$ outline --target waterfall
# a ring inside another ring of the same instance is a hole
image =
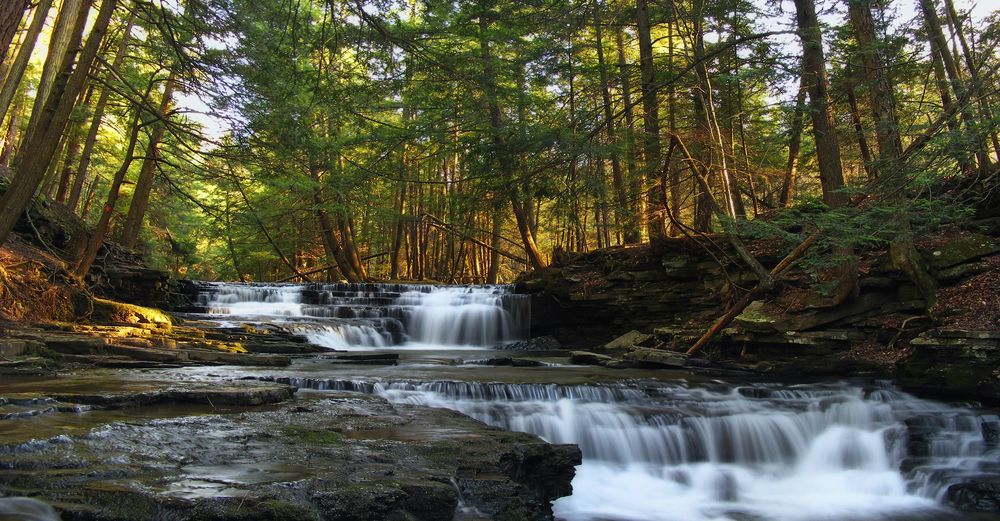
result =
[[[362,284],[274,284],[200,283],[197,301],[204,314],[232,322],[274,323],[305,337],[312,343],[338,350],[352,350],[382,348],[403,345],[410,347],[438,348],[442,346],[488,348],[502,343],[526,338],[530,314],[530,302],[527,296],[514,294],[511,286],[444,286],[366,283]]]
[[[887,386],[863,387],[845,384],[799,386],[714,384],[706,388],[661,382],[596,385],[515,384],[452,381],[388,381],[282,377],[277,380],[308,388],[376,393],[394,403],[450,408],[497,427],[536,434],[550,442],[578,444],[585,456],[573,484],[575,493],[554,503],[557,518],[568,520],[651,520],[674,521],[729,520],[777,520],[788,521],[904,519],[939,519],[946,511],[940,504],[949,485],[981,475],[984,468],[996,468],[1000,454],[984,433],[984,424],[996,425],[997,418],[968,409],[921,400]]]

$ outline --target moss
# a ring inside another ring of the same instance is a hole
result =
[[[287,426],[282,431],[283,435],[300,443],[315,445],[326,445],[337,444],[343,440],[343,435],[337,431],[312,429],[302,426]]]
[[[169,331],[173,325],[173,321],[168,314],[158,309],[129,304],[103,299],[95,299],[92,319],[97,322],[138,324],[150,326]]]

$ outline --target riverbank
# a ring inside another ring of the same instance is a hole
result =
[[[532,297],[532,334],[550,335],[567,348],[597,352],[590,362],[622,367],[637,363],[675,367],[711,365],[780,378],[864,376],[897,380],[902,386],[925,394],[954,399],[1000,400],[1000,326],[995,295],[1000,294],[1000,242],[996,223],[990,220],[974,227],[947,229],[918,245],[939,285],[938,301],[928,315],[925,302],[906,277],[890,268],[886,252],[871,252],[860,260],[859,294],[835,305],[818,292],[809,271],[793,269],[777,290],[752,303],[704,349],[691,358],[684,354],[737,297],[757,280],[716,237],[665,240],[652,245],[606,249],[583,255],[567,255],[562,263],[525,275],[518,282],[518,291]],[[784,245],[753,244],[754,252],[765,266],[775,265],[784,253]]]

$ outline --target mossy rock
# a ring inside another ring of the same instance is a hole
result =
[[[94,310],[92,316],[93,321],[101,323],[123,323],[141,325],[139,326],[170,331],[174,322],[168,314],[158,309],[129,304],[103,299],[94,299]]]
[[[938,247],[932,248],[926,254],[931,265],[935,269],[940,270],[961,264],[989,255],[1000,252],[1000,244],[993,238],[979,234],[967,234]]]

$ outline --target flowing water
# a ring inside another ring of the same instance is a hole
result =
[[[448,287],[363,284],[253,286],[220,284],[206,286],[200,298],[208,313],[225,322],[277,321],[303,333],[315,343],[339,350],[394,350],[401,354],[401,365],[381,368],[336,365],[321,358],[303,361],[282,372],[245,370],[247,374],[318,390],[345,390],[376,394],[393,402],[451,408],[495,426],[537,434],[550,442],[579,444],[585,457],[573,483],[574,495],[554,502],[556,516],[568,520],[792,520],[938,519],[950,514],[943,502],[950,484],[996,476],[1000,468],[1000,454],[997,447],[998,417],[970,406],[950,405],[916,398],[882,382],[783,384],[698,379],[682,373],[621,371],[559,365],[564,358],[543,354],[528,355],[546,363],[537,368],[495,368],[455,360],[509,355],[486,351],[502,343],[527,336],[528,307],[524,297],[513,295],[508,287]]]

